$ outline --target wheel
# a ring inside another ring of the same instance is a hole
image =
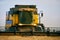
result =
[[[35,27],[35,31],[37,32],[41,32],[41,27]]]
[[[39,26],[41,26],[43,32],[45,32],[45,26],[43,24],[39,24]]]

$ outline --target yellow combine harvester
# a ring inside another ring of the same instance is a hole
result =
[[[6,31],[11,32],[44,32],[45,31],[44,27],[45,26],[38,21],[40,21],[39,18],[40,18],[38,12],[37,14],[37,10],[36,5],[15,5],[15,8],[10,8],[10,12],[9,10],[6,16]],[[43,16],[43,13],[40,14]]]

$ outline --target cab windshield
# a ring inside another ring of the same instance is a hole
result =
[[[32,22],[32,12],[28,11],[20,11],[19,14],[19,22],[23,24],[31,24]]]

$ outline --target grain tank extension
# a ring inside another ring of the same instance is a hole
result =
[[[9,10],[8,13],[6,15],[6,31],[13,32],[44,32],[45,28],[44,30],[44,25],[39,22],[39,15],[37,11],[36,5],[15,5],[15,7],[14,8],[10,8],[10,12]]]

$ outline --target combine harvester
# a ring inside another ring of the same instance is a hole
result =
[[[45,31],[44,26],[41,22],[40,24],[40,18],[43,17],[43,13],[42,12],[40,17],[40,13],[39,15],[37,11],[36,5],[15,5],[15,8],[10,8],[10,12],[9,10],[8,13],[6,15],[6,32],[13,32],[14,34],[19,33],[28,33],[28,32],[32,34],[35,33],[40,32],[44,32]]]
[[[60,35],[60,32],[50,32],[49,27],[48,30],[46,30],[43,24],[42,24],[40,19],[41,19],[42,16],[43,18],[43,14],[42,10],[40,14],[38,14],[37,10],[36,5],[15,5],[15,7],[14,8],[10,8],[10,12],[9,10],[7,14],[6,12],[6,25],[5,26],[6,30],[5,31],[1,31],[0,34],[5,33],[3,34],[7,33],[10,34],[8,33],[12,33],[16,35],[17,34],[18,34],[21,35],[19,34],[24,35]]]

